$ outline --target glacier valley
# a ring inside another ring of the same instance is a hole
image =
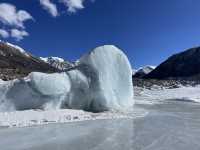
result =
[[[131,66],[125,54],[115,46],[109,45],[99,47],[81,57],[76,63],[65,68],[65,72],[48,74],[46,73],[32,72],[27,77],[8,81],[0,80],[0,144],[3,150],[37,150],[73,150],[123,150],[121,149],[130,150],[200,150],[199,138],[200,139],[199,119],[200,107],[200,85],[190,85],[186,86],[180,85],[169,87],[154,85],[150,88],[137,86],[132,83],[132,71]]]

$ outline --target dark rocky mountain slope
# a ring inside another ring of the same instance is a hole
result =
[[[26,76],[31,72],[35,71],[40,72],[50,73],[59,71],[59,70],[38,58],[25,51],[21,48],[15,45],[12,45],[12,44],[0,41],[0,79],[7,80],[9,80]]]
[[[160,64],[157,68],[145,76],[145,78],[160,79],[170,79],[168,78],[177,79],[182,79],[199,80],[200,78],[200,47],[195,47],[197,48],[192,48],[180,53],[174,55],[170,57],[164,62]]]

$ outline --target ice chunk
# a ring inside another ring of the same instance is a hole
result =
[[[79,61],[79,65],[78,69],[87,77],[89,85],[89,91],[87,95],[88,102],[85,104],[88,106],[84,106],[86,110],[99,111],[114,109],[125,109],[133,106],[133,96],[132,73],[132,69],[127,57],[123,52],[116,47],[111,45],[107,45],[105,46],[99,47],[95,49],[88,54],[82,57]]]
[[[2,108],[0,111],[5,111],[5,104],[8,109],[8,111],[11,110],[15,110],[36,109],[40,108],[47,109],[53,109],[60,108],[62,102],[65,97],[66,94],[69,93],[70,87],[70,82],[68,76],[64,73],[60,73],[48,74],[40,73],[34,72],[36,73],[32,73],[27,77],[23,79],[10,81],[10,82],[11,83],[7,82],[7,90],[3,89],[0,88],[1,94],[2,92],[1,103],[0,108]],[[4,86],[5,87],[6,83]]]
[[[55,95],[62,95],[69,92],[71,84],[70,83],[68,76],[64,73],[58,74],[59,73],[53,74],[35,73],[31,73],[29,76],[30,81],[29,85],[42,95],[50,95],[54,96]]]
[[[88,104],[90,103],[90,99],[89,95],[91,94],[90,91],[90,82],[87,76],[80,71],[78,70],[72,70],[67,73],[69,76],[71,83],[71,89],[69,93],[67,98],[66,99],[63,107],[71,108],[76,109],[86,109]]]

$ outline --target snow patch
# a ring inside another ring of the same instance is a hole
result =
[[[12,44],[8,42],[6,42],[7,45],[16,49],[21,53],[28,57],[29,57],[29,54],[22,48],[16,45]]]
[[[150,73],[150,72],[156,68],[156,66],[146,65],[148,66],[141,67],[135,72],[140,72],[146,74]]]
[[[39,58],[45,62],[48,62],[49,59],[52,59],[53,60],[61,63],[64,62],[64,59],[59,57],[41,57]]]
[[[76,110],[64,109],[62,110],[45,111],[37,110],[15,111],[16,112],[4,112],[0,113],[0,127],[25,127],[29,126],[42,125],[56,123],[62,123],[73,122],[90,120],[109,119],[132,118],[132,117],[127,114],[123,113],[108,112],[100,113],[93,113],[85,112],[80,110]],[[136,113],[137,115],[137,117],[139,117],[138,113]],[[140,113],[139,113],[140,115],[142,114]]]
[[[143,88],[135,87],[135,90],[137,93],[135,97],[136,103],[139,104],[152,104],[166,102],[164,101],[170,100],[188,102],[195,102],[200,103],[200,86],[190,87],[185,87],[183,86],[179,88],[169,89],[163,89],[159,88],[151,89],[151,90]]]

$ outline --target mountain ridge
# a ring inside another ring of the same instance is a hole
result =
[[[27,52],[23,49],[17,46],[7,42],[0,41],[0,79],[7,80],[11,80],[13,79],[27,76],[30,72],[39,72],[50,73],[57,72],[60,71],[56,68],[44,62],[37,57]]]
[[[196,80],[200,79],[200,47],[193,47],[195,48],[191,48],[179,53],[175,54],[170,57],[165,61],[160,64],[157,68],[145,76],[144,78],[148,79],[149,78],[156,79],[179,78],[187,79]]]
[[[44,62],[49,64],[54,67],[62,71],[69,70],[67,69],[71,68],[75,66],[75,63],[70,62],[63,59],[63,58],[58,57],[54,57],[50,56],[52,57],[40,57],[40,59],[44,61]]]

